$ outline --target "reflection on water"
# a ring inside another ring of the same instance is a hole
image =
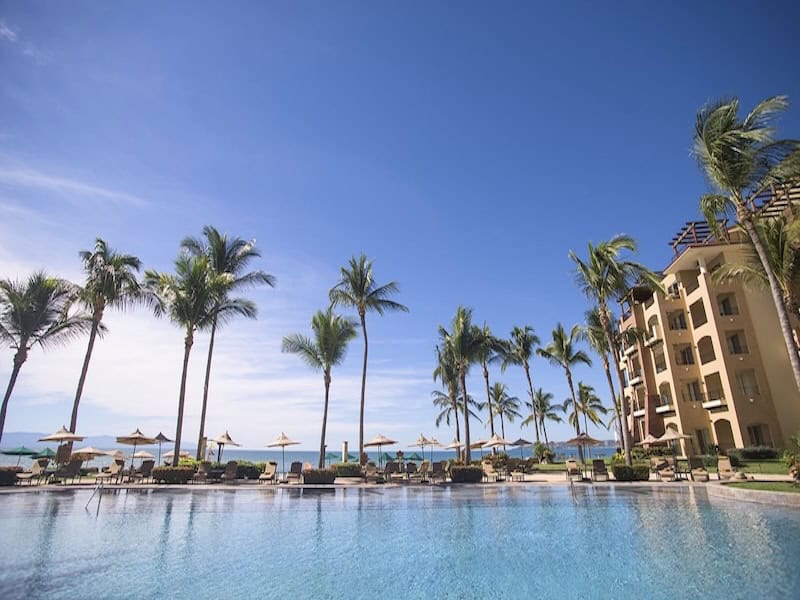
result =
[[[291,597],[514,598],[551,597],[678,598],[695,595],[707,598],[790,597],[800,586],[800,576],[792,563],[800,548],[800,513],[759,506],[707,501],[704,489],[681,486],[654,489],[578,486],[574,503],[565,487],[411,487],[406,488],[330,489],[274,489],[189,492],[139,491],[105,493],[98,514],[94,505],[84,510],[90,492],[25,493],[0,497],[0,598],[37,596],[80,598],[133,597]]]

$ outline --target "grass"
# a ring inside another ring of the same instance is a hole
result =
[[[736,469],[751,473],[759,473],[779,475],[788,475],[788,468],[782,459],[769,459],[771,460],[753,461],[742,462],[738,468]]]
[[[800,493],[800,485],[790,482],[763,482],[756,481],[752,482],[736,482],[725,484],[731,487],[746,489],[777,492]]]

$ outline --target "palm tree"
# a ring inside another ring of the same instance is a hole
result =
[[[228,293],[246,287],[261,285],[275,286],[275,277],[261,270],[246,272],[247,267],[251,260],[260,257],[260,252],[255,249],[255,241],[246,241],[237,237],[230,238],[212,226],[204,226],[203,231],[204,239],[188,237],[181,242],[182,248],[191,255],[207,257],[211,270],[218,275],[230,275]],[[196,459],[201,461],[212,360],[216,332],[220,322],[215,316],[211,320],[210,337],[206,365]],[[212,311],[217,312],[227,298],[227,293],[218,300]]]
[[[11,375],[0,410],[0,441],[3,433],[8,404],[21,368],[33,346],[37,344],[44,349],[61,345],[90,330],[92,326],[91,318],[83,312],[70,312],[77,297],[77,289],[68,282],[37,272],[24,281],[0,280],[0,341],[15,350]]]
[[[591,360],[585,351],[575,348],[581,337],[581,329],[579,325],[574,325],[568,334],[560,322],[552,332],[552,340],[546,347],[538,349],[538,354],[555,366],[560,367],[564,370],[570,392],[572,403],[576,405],[576,396],[572,376],[572,368],[580,364],[591,366]],[[581,433],[576,420],[575,426],[577,435]]]
[[[482,369],[485,382],[487,402],[489,415],[490,434],[493,436],[495,434],[493,417],[494,413],[492,406],[492,397],[490,389],[488,365],[496,362],[500,360],[500,356],[499,352],[502,348],[502,343],[492,335],[491,331],[485,322],[483,328],[475,326],[474,331],[474,336],[478,345],[476,358]],[[496,452],[495,447],[492,452]]]
[[[294,334],[283,338],[281,351],[296,354],[312,368],[323,372],[324,386],[324,404],[319,459],[318,464],[319,468],[324,468],[324,463],[326,440],[326,431],[332,367],[340,365],[345,357],[348,343],[357,336],[356,323],[348,318],[334,314],[331,308],[324,312],[319,310],[312,318],[313,339],[299,334]]]
[[[491,388],[491,397],[494,402],[494,413],[500,417],[501,427],[501,437],[505,438],[504,424],[507,419],[509,423],[513,423],[516,418],[523,417],[519,411],[520,405],[519,399],[515,396],[509,396],[507,385],[496,381]]]
[[[439,334],[445,352],[456,367],[462,398],[469,398],[466,386],[466,376],[470,367],[477,359],[479,343],[475,336],[475,329],[472,324],[472,310],[460,305],[452,322],[450,331],[439,325]],[[468,465],[471,461],[469,414],[468,403],[464,403],[465,461]]]
[[[399,291],[398,284],[393,281],[381,286],[375,284],[373,272],[373,260],[368,258],[363,253],[358,257],[351,257],[348,262],[348,266],[340,268],[340,280],[330,291],[329,295],[332,308],[338,305],[354,308],[357,312],[360,320],[364,343],[360,406],[359,429],[359,453],[360,461],[364,456],[364,418],[366,381],[368,350],[368,340],[366,324],[366,312],[375,312],[381,315],[388,311],[399,311],[408,312],[409,308],[388,298]]]
[[[511,332],[510,339],[504,342],[500,351],[502,357],[501,370],[503,373],[510,364],[522,366],[525,373],[529,389],[529,397],[534,398],[533,387],[530,372],[530,360],[534,353],[534,349],[540,342],[532,327],[526,325],[522,327],[515,326]],[[535,405],[531,403],[532,413],[537,443],[540,439],[539,432],[539,425]]]
[[[460,443],[461,439],[458,415],[459,407],[458,403],[459,393],[458,369],[453,359],[452,355],[445,350],[443,353],[437,345],[436,351],[437,355],[437,365],[433,373],[433,379],[441,381],[442,385],[447,391],[446,396],[455,419],[455,425],[456,441]],[[438,395],[434,397],[434,404],[443,409],[443,399]],[[445,396],[440,391],[436,393]],[[458,453],[460,457],[460,449]]]
[[[232,276],[228,274],[217,274],[211,267],[207,257],[182,254],[175,260],[175,274],[170,274],[147,271],[145,277],[147,299],[153,306],[154,314],[158,317],[165,315],[175,324],[184,329],[184,355],[180,385],[173,465],[177,466],[179,460],[189,358],[196,332],[209,329],[215,319],[220,322],[237,315],[252,317],[256,315],[256,306],[248,300],[227,298]]]
[[[70,432],[76,432],[78,411],[96,338],[101,331],[105,308],[124,308],[141,297],[141,288],[136,276],[141,267],[141,262],[136,256],[116,253],[102,238],[97,238],[93,251],[86,250],[79,252],[87,278],[80,293],[80,299],[91,314],[92,321],[87,348],[74,400],[70,423]]]
[[[550,444],[546,430],[545,421],[548,420],[556,422],[563,421],[556,411],[563,410],[561,405],[552,403],[553,398],[553,394],[545,391],[541,388],[537,388],[534,394],[535,412],[539,421],[539,425],[545,440],[545,444]],[[523,426],[529,425],[533,421],[534,408],[530,406],[530,402],[525,403],[531,409],[532,413],[521,422]]]
[[[743,119],[739,119],[739,99],[733,98],[705,106],[697,115],[693,140],[693,153],[717,192],[701,196],[700,208],[712,229],[720,237],[725,235],[720,220],[732,215],[747,233],[767,278],[796,383],[800,390],[800,356],[793,338],[791,324],[778,277],[771,262],[767,248],[759,234],[756,219],[760,208],[756,200],[763,192],[800,176],[800,140],[775,140],[774,119],[788,108],[788,97],[776,96],[763,100]]]
[[[588,243],[588,257],[585,262],[570,250],[569,257],[576,264],[575,274],[576,282],[584,294],[597,305],[599,318],[610,349],[615,347],[611,313],[608,307],[609,303],[624,296],[630,288],[637,284],[644,284],[655,290],[664,291],[657,275],[638,262],[621,258],[624,251],[635,252],[637,247],[632,237],[624,235],[618,235],[607,241],[601,242],[596,245]],[[631,465],[631,442],[627,419],[628,410],[627,401],[621,402],[621,417],[624,424],[622,433],[626,464]],[[611,354],[618,377],[619,390],[624,390],[625,385],[619,362],[619,353],[612,350]]]
[[[579,382],[578,386],[577,407],[577,412],[584,416],[584,431],[588,434],[588,422],[591,422],[595,425],[603,424],[600,415],[608,415],[608,410],[596,394],[592,386]]]
[[[433,404],[440,410],[435,419],[435,425],[438,429],[444,422],[447,426],[451,425],[451,417],[455,419],[456,433],[456,440],[460,441],[458,413],[464,411],[464,404],[462,395],[458,395],[455,402],[451,400],[450,395],[435,389],[431,394]],[[468,398],[469,406],[469,413],[472,418],[479,418],[473,408],[480,409],[480,404],[471,397]]]

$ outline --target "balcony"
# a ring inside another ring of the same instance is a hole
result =
[[[631,386],[643,385],[643,377],[641,373],[634,373],[634,377],[631,378],[628,383]]]
[[[654,334],[649,337],[645,339],[644,343],[645,347],[650,347],[662,341],[660,334]]]
[[[658,414],[663,414],[668,413],[675,412],[674,404],[670,403],[668,404],[664,404],[656,407],[655,412]]]
[[[632,345],[626,348],[625,348],[623,352],[624,356],[629,357],[633,354],[639,349],[636,345]]]
[[[727,406],[724,396],[721,390],[717,390],[713,391],[709,391],[701,405],[705,410],[725,409]]]
[[[646,412],[647,411],[643,408],[639,409],[635,409],[633,412],[633,417],[636,418],[641,418],[645,416]]]

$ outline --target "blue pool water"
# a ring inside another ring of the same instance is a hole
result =
[[[796,598],[800,585],[796,561],[800,551],[800,512],[706,498],[704,489],[683,486],[658,490],[580,487],[574,501],[566,487],[439,486],[324,490],[149,491],[106,493],[99,510],[85,510],[88,490],[0,495],[0,598],[326,598],[726,598]]]

